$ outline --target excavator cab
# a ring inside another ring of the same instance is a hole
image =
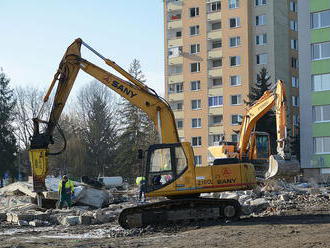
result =
[[[147,192],[154,191],[171,184],[173,182],[184,173],[188,166],[187,160],[183,149],[181,143],[176,143],[172,144],[157,144],[150,146],[147,157],[146,166]]]

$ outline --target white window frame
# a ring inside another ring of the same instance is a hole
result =
[[[298,40],[294,39],[291,39],[291,49],[298,50]]]
[[[292,57],[291,58],[291,67],[297,69],[299,68],[299,62],[298,58]]]
[[[191,139],[192,148],[193,147],[201,147],[202,145],[202,137],[200,136],[193,136]],[[194,139],[196,140],[196,144],[194,144]]]
[[[191,128],[202,128],[202,122],[201,118],[192,118],[191,121]]]
[[[235,36],[237,37],[230,37],[229,40],[229,45],[231,48],[240,46],[241,43],[240,36]],[[232,44],[232,40],[234,44],[233,46]]]
[[[313,123],[323,123],[330,122],[330,117],[329,120],[325,120],[324,113],[324,107],[329,106],[330,106],[330,105],[316,105],[312,107],[312,115]],[[320,108],[320,112],[321,120],[316,120],[316,108]]]
[[[200,44],[198,43],[196,44],[191,44],[190,47],[190,54],[196,54],[200,53]],[[193,47],[195,50],[195,52],[193,52]]]
[[[214,78],[212,78],[212,87],[221,87],[223,85],[222,78],[223,77],[216,77]],[[216,84],[218,85],[214,84],[214,80],[216,79],[220,79],[220,84]]]
[[[326,152],[324,148],[325,148],[324,139],[325,138],[329,138],[330,140],[330,137],[328,136],[322,136],[320,137],[313,137],[313,153],[316,154],[330,154],[330,151]],[[322,146],[322,150],[321,152],[317,152],[316,149],[316,139],[321,139]]]
[[[295,20],[290,20],[290,29],[293,31],[298,31],[298,22]]]
[[[222,25],[221,21],[215,21],[217,22],[210,23],[211,28],[210,26],[211,32],[213,31],[216,31],[221,30],[222,26]],[[214,29],[213,28],[214,23],[215,24],[217,24],[220,23],[220,28]]]
[[[292,76],[291,79],[293,89],[294,88],[299,88],[299,78],[295,76]]]
[[[191,102],[191,109],[194,110],[200,110],[201,108],[201,99],[192,99]],[[196,102],[196,106],[194,109],[194,106],[193,102]]]
[[[184,125],[184,120],[182,119],[177,119],[176,122],[177,129],[183,129]],[[178,124],[179,122],[183,124],[180,126]]]
[[[242,98],[241,94],[238,94],[234,95],[230,95],[230,101],[231,105],[235,106],[242,105]],[[238,102],[234,103],[233,102],[233,97],[236,97],[236,101]]]
[[[311,13],[311,28],[313,29],[317,29],[330,27],[330,23],[329,25],[326,25],[322,26],[321,21],[321,17],[322,13],[328,12],[329,11],[330,13],[330,10],[325,10],[323,11],[318,12],[314,13]],[[316,15],[317,15],[318,22],[318,26],[314,26],[313,20],[313,16]]]
[[[240,27],[240,17],[232,17],[234,18],[230,18],[229,21],[229,28],[236,28]],[[235,20],[235,26],[231,27],[230,24],[231,26],[231,20]]]
[[[236,126],[241,124],[238,123],[241,123],[243,118],[242,115],[238,114],[235,114],[231,115],[231,125]],[[236,116],[237,116],[237,123],[233,123],[233,117]]]
[[[292,96],[292,106],[297,107],[299,107],[299,96]]]
[[[192,18],[199,16],[199,7],[192,7],[194,8],[190,8],[189,11],[189,17]],[[192,10],[194,10],[195,15],[192,16],[191,13],[192,15]]]
[[[230,9],[234,9],[239,8],[239,0],[228,0],[228,8]]]
[[[263,45],[267,44],[268,40],[267,42],[267,33],[263,33],[263,34],[256,35],[256,45]]]
[[[195,154],[194,159],[195,166],[199,166],[202,165],[202,156],[200,155],[196,155]]]
[[[200,80],[195,80],[190,82],[191,84],[191,91],[199,91],[200,89]],[[194,88],[193,86],[194,84]]]
[[[211,43],[211,49],[220,49],[222,46],[222,40],[220,39],[215,39],[217,40],[212,40]],[[220,45],[221,46],[217,47],[212,46],[216,43],[219,43]]]
[[[330,90],[330,73],[326,73],[324,74],[318,74],[312,75],[312,90],[316,92],[321,91],[325,91]],[[315,77],[320,77],[320,81],[321,85],[318,85],[317,89],[315,86]],[[326,80],[325,78],[326,76],[329,77],[329,80]],[[328,87],[326,87],[327,85],[327,81],[328,83]]]
[[[213,1],[215,2],[208,3],[208,13],[217,12],[221,10],[221,1]],[[213,11],[213,6],[215,7]]]
[[[290,11],[295,12],[297,12],[297,2],[296,2],[292,0],[290,0]]]
[[[236,66],[240,66],[241,64],[241,57],[239,56],[230,56],[229,59],[229,65],[232,67]],[[235,60],[236,62],[235,63],[237,64],[233,65],[231,64],[232,60],[232,58],[236,58]]]
[[[195,63],[191,63],[190,66],[190,72],[192,73],[196,73],[200,72],[200,62],[193,62]],[[196,65],[196,71],[191,70],[193,69],[193,65]]]
[[[259,26],[266,25],[267,19],[265,14],[261,15],[256,16],[256,26]]]
[[[196,36],[200,34],[200,26],[198,25],[193,25],[195,26],[190,26],[189,32],[190,30],[189,34],[190,32],[190,36]],[[194,32],[191,31],[195,30],[194,31]]]
[[[255,6],[259,6],[266,5],[267,4],[267,0],[256,0],[255,2]]]
[[[268,55],[267,53],[263,53],[261,54],[257,54],[256,57],[256,64],[259,65],[266,65],[268,62]]]
[[[329,51],[329,55],[327,56],[323,55],[324,52],[322,48],[324,45],[328,45],[329,46],[329,50],[330,50],[330,42],[323,42],[319,43],[314,43],[310,46],[312,46],[312,60],[315,61],[319,60],[328,59],[330,58],[330,51]],[[314,58],[314,55],[315,49],[318,49],[318,52],[320,56],[319,58]]]
[[[183,82],[179,82],[181,83],[177,83],[169,84],[169,94],[182,93],[183,91]],[[174,90],[171,90],[171,87],[174,87]]]
[[[239,75],[233,75],[231,76],[230,77],[230,86],[240,86],[241,84],[241,76]]]
[[[208,98],[208,102],[209,108],[217,107],[222,106],[223,106],[223,96],[209,96]],[[217,98],[219,100],[216,100],[220,103],[216,105],[214,104],[217,104],[213,102],[217,102],[213,100]],[[213,99],[211,100],[212,104],[210,104],[210,99]]]
[[[219,114],[221,115],[217,114],[218,115],[212,115],[211,119],[212,117],[212,123],[210,124],[215,125],[221,125],[223,122],[223,115]],[[214,122],[214,118],[216,117],[219,116],[220,120],[220,122]]]
[[[218,68],[222,67],[222,58],[215,58],[211,60],[212,66],[212,68]],[[220,65],[218,66],[214,66],[214,62],[216,61],[220,61]]]

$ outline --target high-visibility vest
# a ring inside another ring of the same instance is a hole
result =
[[[74,183],[70,180],[68,180],[65,184],[65,189],[66,193],[73,193],[74,191]],[[61,194],[62,190],[62,183],[63,181],[61,180],[58,186],[58,190]]]
[[[140,184],[142,180],[146,180],[145,177],[137,177],[136,180],[136,184],[139,185],[140,185]]]

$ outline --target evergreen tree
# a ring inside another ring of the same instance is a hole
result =
[[[268,74],[267,70],[264,66],[257,76],[257,81],[255,85],[251,87],[250,92],[248,95],[248,101],[244,101],[248,106],[252,106],[256,100],[257,101],[263,95],[265,91],[269,90],[271,86],[271,84],[269,81],[271,77]],[[272,153],[276,153],[276,121],[275,114],[273,110],[271,110],[259,119],[256,125],[256,131],[265,132],[267,132],[270,136],[271,145],[271,149]]]
[[[157,143],[157,133],[152,122],[144,111],[135,106],[123,98],[122,108],[120,112],[121,114],[121,134],[117,156],[118,174],[130,177],[135,177],[142,174],[142,167],[141,162],[137,156],[139,148],[145,150],[152,144]],[[128,71],[133,77],[142,82],[145,83],[145,77],[141,69],[140,60],[134,59]]]
[[[16,140],[14,133],[13,127],[12,123],[14,118],[14,110],[16,102],[13,96],[13,90],[10,89],[9,84],[10,80],[6,76],[1,69],[0,74],[0,177],[1,182],[5,173],[9,172],[12,176],[16,175],[16,168],[15,163],[17,151]]]

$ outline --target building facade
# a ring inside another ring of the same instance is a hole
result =
[[[299,39],[300,75],[301,81],[300,94],[302,99],[301,104],[301,166],[304,170],[305,177],[322,178],[322,175],[330,175],[330,2],[321,0],[299,0]]]
[[[196,165],[207,165],[209,161],[207,147],[218,143],[223,136],[226,141],[238,141],[241,119],[245,112],[245,101],[259,72],[263,67],[267,69],[272,82],[282,78],[287,84],[287,91],[289,100],[290,124],[293,131],[298,122],[299,105],[298,90],[298,61],[297,0],[170,0],[165,0],[164,4],[165,42],[165,86],[166,98],[169,102],[175,115],[179,134],[181,140],[190,141],[194,149]]]

